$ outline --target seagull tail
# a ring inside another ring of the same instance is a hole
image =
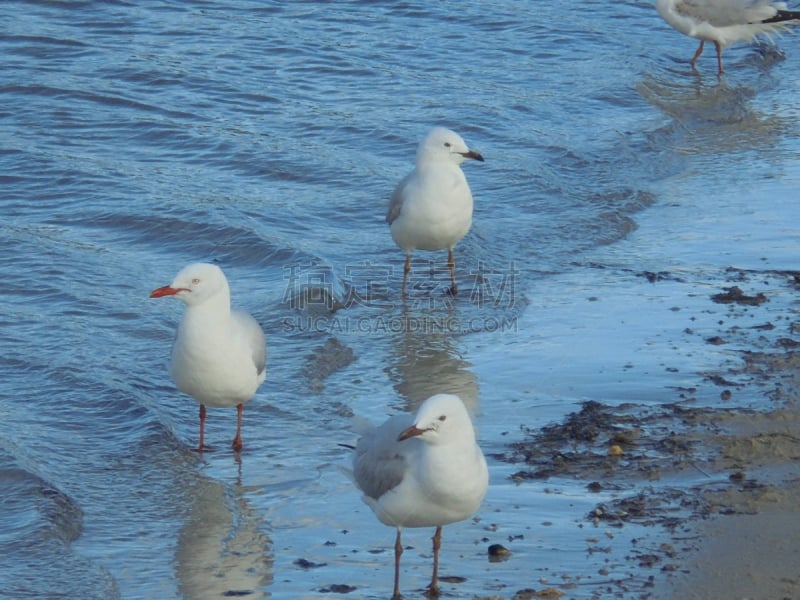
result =
[[[358,415],[354,415],[351,420],[350,429],[355,433],[363,436],[364,435],[375,428],[374,424],[367,419]]]
[[[778,10],[776,14],[772,17],[768,19],[761,21],[765,24],[774,23],[780,23],[788,21],[800,21],[800,11]]]

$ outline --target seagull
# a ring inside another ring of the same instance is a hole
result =
[[[485,161],[480,153],[469,149],[463,139],[453,131],[442,127],[434,127],[418,146],[415,169],[401,180],[392,194],[386,218],[392,237],[397,245],[406,252],[402,290],[402,296],[405,300],[407,282],[411,267],[411,255],[415,249],[433,251],[448,248],[448,265],[452,284],[450,291],[454,296],[457,292],[453,247],[464,237],[471,227],[473,207],[473,198],[467,181],[460,166],[466,159]]]
[[[436,527],[433,539],[433,576],[427,592],[432,596],[438,596],[438,564],[442,526],[466,519],[477,511],[488,489],[488,469],[483,453],[477,444],[471,419],[463,402],[457,395],[437,394],[423,402],[415,416],[405,414],[392,417],[381,426],[369,428],[357,443],[353,464],[354,480],[363,493],[363,499],[382,523],[396,528],[394,589],[393,600],[401,599],[399,588],[399,566],[402,553],[401,533],[403,527]]]
[[[786,30],[800,19],[800,11],[788,11],[785,3],[768,0],[656,0],[656,8],[664,20],[681,33],[700,40],[700,44],[690,63],[693,69],[702,52],[706,41],[713,42],[716,49],[719,74],[723,74],[722,49],[737,41],[749,41],[761,34],[768,35]]]
[[[255,319],[246,312],[231,309],[229,285],[223,271],[214,264],[196,263],[183,268],[176,276],[170,285],[157,288],[149,296],[155,298],[170,296],[178,298],[186,304],[186,310],[178,328],[172,351],[170,373],[179,390],[193,397],[200,405],[200,430],[198,451],[203,452],[206,405],[214,407],[236,407],[238,415],[236,435],[231,446],[238,452],[242,449],[241,427],[244,404],[250,400],[266,376],[266,347],[264,333]]]

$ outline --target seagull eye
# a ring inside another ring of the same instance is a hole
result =
[[[450,148],[451,147],[451,143],[447,142],[445,142],[444,145],[446,148]]]
[[[195,285],[199,284],[200,283],[200,279],[198,278],[193,278],[192,280],[192,284]]]
[[[440,422],[444,422],[446,419],[447,418],[446,415],[442,415],[438,417],[438,419]]]

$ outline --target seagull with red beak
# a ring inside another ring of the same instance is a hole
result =
[[[215,265],[204,263],[194,263],[180,271],[170,285],[157,288],[150,293],[150,298],[173,297],[185,302],[186,308],[177,332],[172,351],[170,373],[179,390],[193,397],[200,405],[200,429],[198,451],[204,451],[204,430],[207,407],[237,407],[237,432],[232,444],[233,449],[238,452],[243,447],[241,434],[243,407],[254,395],[266,375],[266,347],[264,333],[255,319],[246,312],[231,309],[229,284],[221,269]]]
[[[438,394],[426,399],[415,416],[397,414],[382,425],[364,432],[355,449],[353,475],[357,485],[363,493],[363,499],[382,523],[396,528],[394,590],[392,600],[400,600],[399,581],[400,558],[403,552],[401,535],[403,527],[436,527],[433,539],[433,574],[428,590],[429,597],[439,595],[438,571],[442,526],[467,519],[477,511],[488,489],[488,470],[484,456],[476,441],[474,429],[467,409],[458,395]]]

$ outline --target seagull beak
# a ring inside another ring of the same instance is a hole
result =
[[[174,295],[182,291],[190,291],[183,288],[173,288],[169,286],[163,286],[156,289],[151,292],[150,298],[157,298],[161,297]]]
[[[469,159],[473,159],[484,163],[484,159],[482,155],[476,151],[472,150],[467,151],[469,152],[461,153],[464,158]]]
[[[396,441],[403,441],[409,439],[409,438],[418,436],[426,432],[426,430],[416,427],[416,425],[412,425],[400,433]]]

